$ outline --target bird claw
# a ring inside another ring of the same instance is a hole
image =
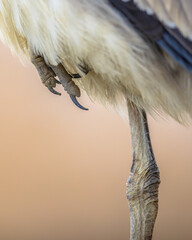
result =
[[[61,84],[61,82],[57,80],[54,82],[57,84]]]
[[[81,105],[76,98],[76,96],[70,95],[70,97],[74,104],[79,108],[86,111],[90,109],[88,109],[86,108]]]
[[[74,83],[72,79],[74,77],[78,77],[79,79],[80,75],[78,74],[76,74],[70,75],[66,70],[62,64],[60,64],[56,66],[51,66],[52,69],[56,75],[59,79],[61,83],[65,90],[69,94],[71,99],[75,105],[79,108],[83,110],[88,110],[88,109],[84,107],[77,101],[76,97],[80,97],[80,90],[78,86]]]
[[[70,96],[71,99],[75,105],[79,108],[83,110],[88,110],[88,109],[84,107],[77,101],[76,97],[80,97],[80,90],[77,85],[73,82],[72,78],[80,78],[82,77],[78,74],[73,74],[71,75],[67,72],[62,64],[58,64],[57,66],[49,65],[47,65],[43,57],[32,53],[31,56],[31,60],[32,62],[35,66],[38,72],[43,83],[48,89],[50,92],[56,95],[62,95],[54,89],[56,86],[56,84],[61,84]],[[54,77],[58,76],[59,81]],[[85,71],[83,68],[82,71],[83,69],[85,73]]]
[[[48,90],[52,93],[56,95],[60,95],[59,96],[62,94],[56,91],[56,90],[51,87],[48,87]]]
[[[83,76],[88,74],[89,71],[87,66],[88,65],[84,64],[86,66],[84,66],[80,64],[78,64],[78,67],[81,72],[82,72]],[[83,77],[81,75],[77,73],[78,74],[71,74],[71,77],[76,79],[81,78]]]
[[[76,79],[81,78],[80,74],[71,74],[71,77]]]

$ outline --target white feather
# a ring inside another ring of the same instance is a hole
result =
[[[38,1],[30,0],[0,0],[0,35],[2,40],[15,52],[20,56],[25,56],[29,57],[31,51],[35,52],[44,56],[47,62],[55,65],[61,62],[70,72],[81,71],[76,67],[80,64],[86,63],[91,70],[89,74],[76,82],[81,87],[93,98],[97,98],[105,104],[121,105],[125,96],[139,106],[151,113],[164,111],[180,122],[186,122],[192,115],[191,105],[192,99],[191,75],[173,61],[166,55],[162,55],[155,51],[153,47],[143,40],[127,22],[109,4],[107,0],[42,0]]]

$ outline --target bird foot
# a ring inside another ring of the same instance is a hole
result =
[[[66,70],[62,64],[58,64],[57,66],[51,65],[47,65],[43,57],[39,55],[31,54],[31,62],[33,63],[37,70],[41,79],[43,84],[47,87],[50,92],[57,95],[62,95],[54,89],[56,86],[56,84],[61,84],[70,96],[74,104],[78,107],[83,110],[87,110],[89,109],[83,107],[77,100],[76,97],[80,97],[81,93],[79,87],[73,82],[72,78],[80,78],[82,77],[78,74],[74,74],[70,75]],[[84,71],[86,75],[88,71]],[[56,78],[54,77],[58,77],[59,81]],[[84,70],[82,68],[81,71],[83,71]]]

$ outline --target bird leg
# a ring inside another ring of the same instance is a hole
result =
[[[42,82],[52,93],[58,95],[62,95],[54,89],[56,86],[56,84],[61,84],[70,96],[75,105],[84,110],[89,110],[80,105],[76,98],[81,96],[79,87],[75,84],[72,78],[80,78],[82,77],[78,74],[74,74],[70,75],[61,63],[56,66],[47,64],[42,56],[38,55],[36,55],[32,53],[31,56],[31,62],[33,63],[37,70],[42,81]],[[60,81],[59,81],[54,77],[58,77]]]
[[[130,129],[131,133],[133,157],[133,161],[129,178],[127,182],[127,197],[129,201],[131,226],[130,227],[130,240],[151,240],[154,226],[158,210],[158,189],[160,182],[159,172],[153,153],[149,133],[147,119],[146,114],[144,110],[140,109],[133,103],[128,100],[127,102],[129,114]]]

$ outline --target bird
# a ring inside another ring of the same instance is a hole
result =
[[[107,105],[109,104],[117,108],[127,105],[132,139],[132,154],[133,162],[127,184],[127,197],[129,201],[131,222],[130,233],[130,240],[148,240],[152,239],[153,230],[158,210],[158,190],[160,182],[160,173],[153,153],[147,120],[147,113],[153,116],[166,114],[180,123],[185,125],[190,124],[192,115],[192,20],[190,15],[192,10],[192,2],[188,0],[96,0],[46,0],[42,1],[22,0],[0,0],[0,38],[18,57],[32,62],[38,72],[43,84],[55,95],[60,95],[55,88],[57,84],[61,84],[77,107],[83,110],[89,110],[78,102],[82,89],[93,99]]]

